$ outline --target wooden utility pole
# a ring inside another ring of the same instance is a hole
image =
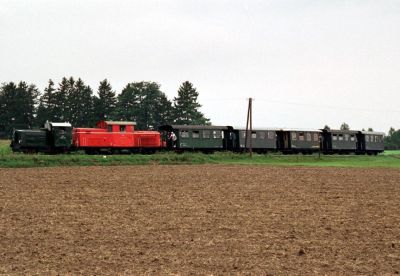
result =
[[[250,98],[249,99],[248,110],[247,114],[246,131],[245,148],[249,150],[250,156],[251,158],[252,156],[252,100],[254,99]],[[248,143],[248,138],[249,140],[249,148],[247,147]]]

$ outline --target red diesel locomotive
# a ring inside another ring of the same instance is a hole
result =
[[[96,128],[73,128],[72,133],[72,138],[73,148],[83,150],[88,154],[96,154],[101,152],[110,153],[133,153],[137,152],[146,153],[152,153],[161,148],[163,144],[161,141],[160,133],[156,131],[139,131],[135,130],[135,122],[119,121],[101,121],[97,123]]]

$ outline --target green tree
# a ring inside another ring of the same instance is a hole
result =
[[[341,126],[340,125],[340,130],[350,130],[350,128],[348,124],[344,122],[343,122]]]
[[[388,135],[389,137],[393,135],[394,134],[396,130],[392,127],[389,129]]]
[[[107,80],[108,79],[104,79],[104,80],[100,82],[100,84],[98,88],[98,97],[94,98],[95,113],[96,119],[97,121],[109,119],[112,119],[116,106],[116,93],[112,90],[112,86],[111,85]]]
[[[91,88],[84,83],[82,79],[78,78],[77,82],[71,77],[68,82],[69,84],[67,97],[68,109],[66,113],[68,114],[70,123],[74,126],[85,127],[93,126],[95,120],[94,115],[94,108],[93,93]]]
[[[210,120],[204,117],[204,114],[198,110],[201,106],[197,101],[199,94],[197,91],[189,81],[183,82],[178,91],[178,96],[174,98],[174,120],[176,124],[199,125],[210,124]]]
[[[67,99],[68,94],[71,89],[70,87],[70,83],[68,79],[64,77],[59,84],[57,89],[54,95],[54,108],[53,121],[58,122],[70,121],[69,106]]]
[[[368,128],[368,131],[373,132],[373,128]]]
[[[34,127],[36,110],[38,102],[39,92],[35,85],[29,85],[22,81],[17,85],[12,82],[3,84],[0,89],[0,124],[5,131],[9,134],[13,128],[30,128]]]
[[[388,133],[388,134],[387,138],[386,136],[384,141],[385,145],[385,149],[400,149],[400,129],[396,131],[393,127],[391,127]]]
[[[171,102],[167,98],[164,93],[160,91],[160,86],[154,82],[136,82],[127,84],[118,97],[116,112],[116,117],[122,120],[135,121],[138,129],[145,129],[154,128],[169,121],[170,119]]]
[[[54,82],[50,79],[48,82],[48,86],[44,89],[44,93],[43,94],[40,98],[39,104],[37,112],[37,118],[36,116],[37,125],[42,125],[46,121],[58,121],[58,117],[57,115],[58,113],[56,107],[56,90],[54,86]]]

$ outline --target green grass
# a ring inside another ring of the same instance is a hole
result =
[[[382,154],[385,155],[399,155],[400,157],[400,150],[387,150]]]
[[[218,152],[213,154],[191,153],[178,154],[169,152],[162,152],[151,155],[143,155],[139,154],[127,155],[87,155],[80,153],[75,153],[59,155],[32,154],[12,153],[9,147],[9,141],[0,141],[0,167],[43,167],[66,166],[87,166],[98,165],[102,166],[125,165],[180,164],[236,164],[259,165],[284,166],[303,166],[326,167],[355,167],[370,168],[375,167],[400,168],[400,151],[387,151],[383,154],[377,156],[335,155],[320,156],[316,155],[288,155],[274,154],[262,155],[254,154],[251,159],[248,154],[238,154],[226,152]]]

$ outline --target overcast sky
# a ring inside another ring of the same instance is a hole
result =
[[[0,0],[0,82],[23,80],[37,85],[42,92],[49,78],[58,83],[63,76],[80,77],[96,91],[100,80],[107,78],[118,94],[127,82],[154,81],[159,83],[163,92],[172,100],[182,82],[189,79],[200,93],[201,111],[210,118],[213,124],[246,126],[247,98],[255,97],[253,118],[255,127],[276,127],[321,128],[326,124],[334,129],[346,122],[354,129],[369,128],[387,132],[390,126],[400,129],[400,0],[361,1],[255,0],[171,0],[159,1],[41,0]]]

